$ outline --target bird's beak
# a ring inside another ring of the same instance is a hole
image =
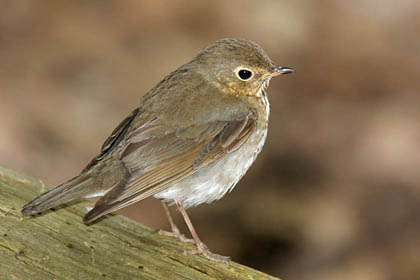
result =
[[[280,75],[293,73],[296,72],[293,68],[278,66],[277,66],[273,72],[272,71],[271,76],[276,76]]]

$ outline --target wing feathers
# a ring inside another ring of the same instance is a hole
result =
[[[121,155],[121,160],[129,171],[131,175],[124,184],[119,184],[98,201],[94,208],[87,215],[84,221],[89,222],[101,216],[119,209],[158,193],[197,171],[201,168],[214,162],[224,155],[237,149],[247,140],[255,128],[255,119],[244,118],[243,120],[213,122],[206,124],[201,127],[194,127],[188,133],[176,131],[166,127],[157,127],[152,124],[149,128],[141,127],[142,133],[134,131],[135,138],[130,138],[130,142]],[[190,132],[195,130],[195,134]],[[137,139],[139,142],[132,141]]]

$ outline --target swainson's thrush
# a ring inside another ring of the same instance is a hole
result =
[[[116,128],[105,142],[98,156],[93,159],[79,175],[36,198],[23,207],[22,214],[35,214],[52,207],[82,197],[101,197],[96,203],[94,208],[85,215],[84,220],[87,224],[106,214],[117,210],[151,196],[163,200],[167,215],[169,212],[165,203],[176,204],[184,218],[197,246],[196,253],[200,253],[213,260],[224,261],[228,258],[212,254],[198,237],[184,209],[204,203],[208,203],[221,198],[232,189],[251,165],[261,150],[266,138],[269,113],[269,105],[265,90],[273,76],[295,72],[290,68],[276,66],[260,46],[250,41],[239,39],[222,39],[202,51],[192,60],[168,75],[147,93],[142,99],[139,106]],[[182,236],[174,223],[170,220],[173,235]]]

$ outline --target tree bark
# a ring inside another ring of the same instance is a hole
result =
[[[210,261],[200,256],[184,255],[182,251],[193,249],[193,245],[183,243],[174,238],[158,235],[156,231],[121,216],[108,215],[91,226],[84,225],[82,218],[86,211],[87,202],[81,202],[47,211],[34,217],[23,217],[20,212],[23,205],[47,189],[46,185],[38,180],[0,166],[0,279],[36,280],[59,279],[246,279],[279,279],[233,262],[228,265]]]

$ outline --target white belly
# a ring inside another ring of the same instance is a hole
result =
[[[223,197],[228,192],[230,192],[252,164],[263,147],[267,133],[266,124],[264,127],[253,133],[246,142],[237,150],[214,163],[201,169],[192,175],[182,180],[166,190],[155,195],[154,197],[170,203],[176,200],[181,202],[185,208],[196,206],[203,203],[210,203]]]

